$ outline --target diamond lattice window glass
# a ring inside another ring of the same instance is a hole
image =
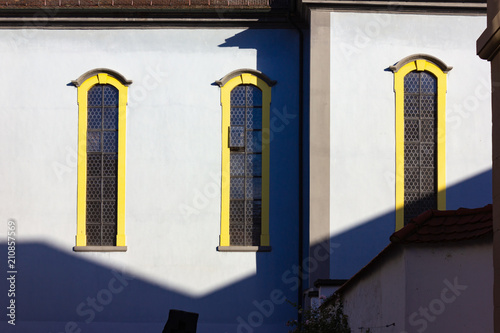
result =
[[[437,150],[437,78],[429,72],[421,71],[413,71],[404,76],[404,223],[406,224],[413,218],[427,210],[437,208],[437,188],[436,184]]]
[[[259,245],[261,232],[262,182],[262,93],[260,89],[252,85],[238,85],[231,92],[230,101],[231,105],[230,114],[229,144],[230,148],[230,195],[229,232],[231,245],[249,246]]]
[[[87,245],[92,246],[115,246],[117,230],[117,179],[118,157],[118,89],[108,84],[97,84],[88,91],[87,136],[87,172],[86,223]]]

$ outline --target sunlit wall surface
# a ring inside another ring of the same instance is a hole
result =
[[[297,301],[297,276],[292,267],[298,262],[298,35],[294,30],[278,29],[120,29],[114,30],[0,29],[1,68],[0,99],[0,143],[1,220],[5,222],[0,231],[2,242],[6,241],[7,220],[15,220],[17,225],[17,319],[15,328],[6,322],[9,318],[2,314],[2,332],[112,332],[161,332],[171,308],[200,313],[198,332],[229,332],[255,330],[261,332],[287,332],[285,322],[296,317],[296,310],[284,300]],[[218,252],[221,202],[221,104],[220,87],[213,83],[234,70],[242,68],[256,69],[278,83],[272,88],[270,148],[270,252]],[[126,143],[125,216],[126,252],[74,252],[77,220],[78,128],[77,88],[70,83],[85,72],[98,68],[109,68],[133,81],[128,90]],[[3,278],[0,287],[7,292],[9,283]],[[0,249],[7,255],[5,243]]]

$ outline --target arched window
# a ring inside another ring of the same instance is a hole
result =
[[[394,71],[394,86],[396,97],[396,230],[400,229],[412,219],[428,209],[446,209],[445,140],[445,123],[446,73],[452,69],[438,59],[428,55],[418,54],[403,59],[394,66],[389,67]]]
[[[86,73],[72,83],[78,88],[79,122],[78,183],[78,201],[77,230],[75,251],[126,251],[124,216],[125,212],[125,147],[127,88],[131,83],[118,73],[107,69],[96,69]]]
[[[219,250],[266,251],[270,250],[269,227],[269,158],[270,148],[268,139],[270,134],[269,130],[271,94],[271,86],[276,83],[258,71],[250,70],[239,70],[229,74],[217,82],[221,88],[222,120],[222,193],[221,216],[221,230]]]

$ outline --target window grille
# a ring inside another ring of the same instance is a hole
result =
[[[405,226],[413,218],[427,210],[437,208],[437,182],[436,178],[437,156],[437,78],[429,72],[421,71],[413,71],[404,76],[404,222]]]
[[[117,176],[118,154],[118,89],[108,84],[97,84],[88,91],[87,136],[87,185],[86,223],[87,245],[92,246],[115,246],[117,230]]]
[[[230,196],[229,231],[231,245],[256,246],[260,245],[261,225],[262,190],[262,93],[260,89],[252,85],[238,85],[231,92],[230,101],[231,105],[230,114],[229,144],[230,148]]]

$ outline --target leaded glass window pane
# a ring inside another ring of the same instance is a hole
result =
[[[437,205],[436,168],[437,148],[437,80],[435,76],[427,72],[414,71],[407,74],[404,79],[404,126],[405,130],[404,137],[404,170],[405,174],[404,185],[404,220],[405,224],[423,212],[430,209],[436,209]]]
[[[116,246],[117,212],[117,172],[118,150],[118,91],[114,86],[97,84],[88,91],[87,130],[87,191],[86,214],[86,224],[87,246]]]
[[[231,102],[229,139],[230,155],[230,224],[229,228],[230,238],[230,245],[251,246],[260,245],[261,221],[262,175],[262,91],[256,87],[251,85],[239,85],[232,90],[230,98]]]

